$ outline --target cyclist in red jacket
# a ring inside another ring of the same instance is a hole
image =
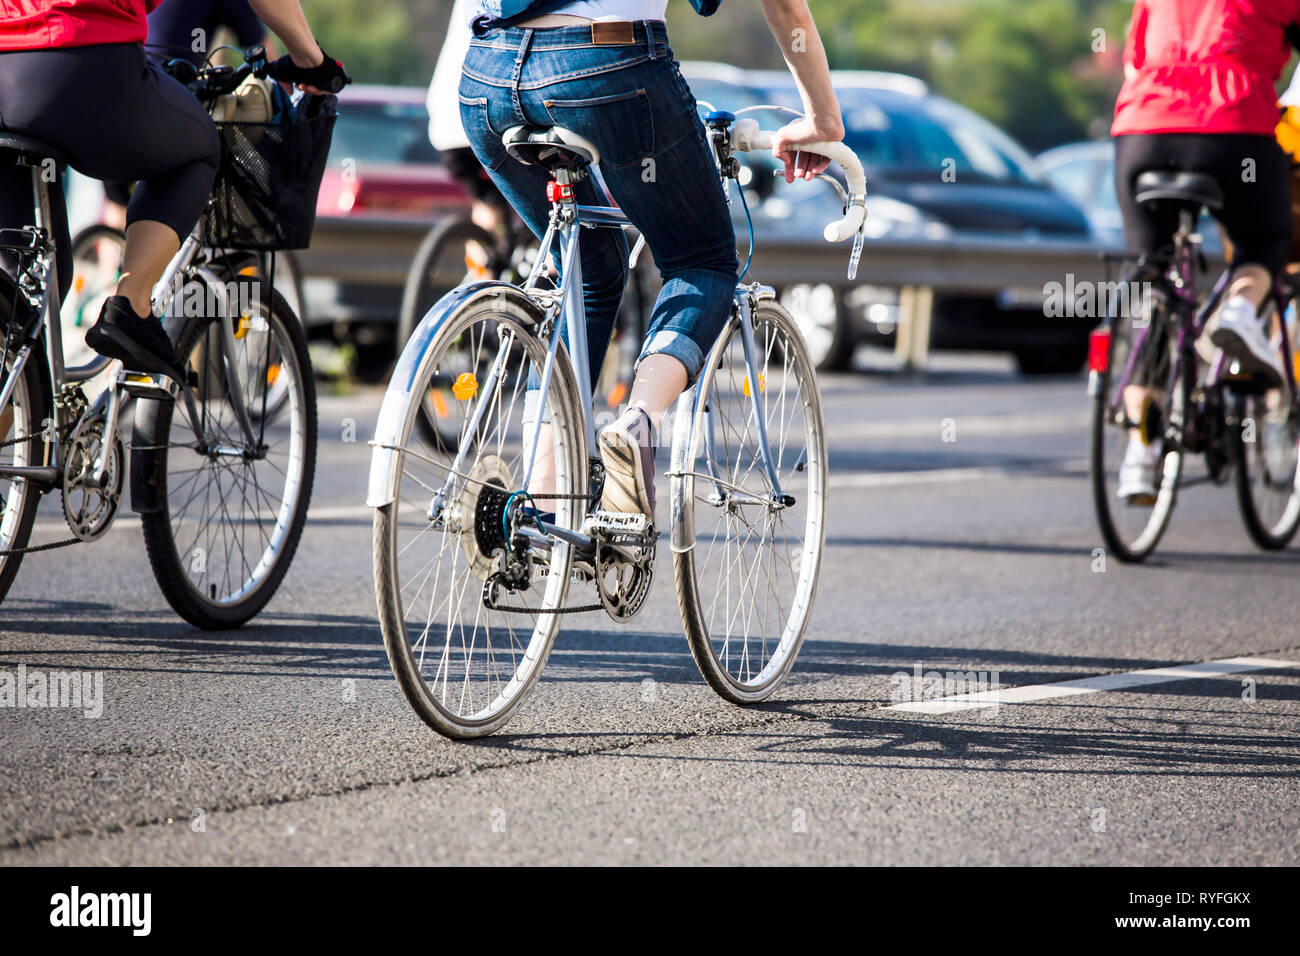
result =
[[[1206,173],[1218,182],[1225,200],[1218,215],[1235,249],[1231,282],[1223,304],[1209,326],[1210,341],[1276,388],[1285,379],[1278,350],[1271,345],[1258,313],[1269,294],[1274,277],[1286,261],[1291,232],[1288,162],[1273,136],[1278,117],[1275,83],[1291,54],[1285,31],[1300,17],[1300,0],[1136,0],[1124,58],[1126,78],[1118,98],[1112,130],[1116,147],[1116,188],[1131,252],[1150,257],[1169,247],[1177,225],[1177,212],[1140,205],[1133,199],[1136,176],[1149,169]],[[1121,468],[1119,494],[1133,503],[1154,500],[1159,447],[1145,445],[1135,430]],[[1132,385],[1126,399],[1132,413],[1141,406],[1146,388]]]
[[[205,208],[217,169],[219,143],[213,122],[202,105],[159,66],[146,60],[142,46],[147,34],[146,16],[161,0],[0,0],[0,129],[42,141],[64,153],[74,168],[98,180],[141,181],[129,201],[123,271],[117,293],[106,300],[99,321],[87,333],[86,343],[103,354],[125,361],[133,370],[178,373],[175,350],[151,309],[151,290]],[[284,42],[290,54],[274,64],[276,75],[317,92],[345,73],[316,43],[297,0],[249,0],[260,17]],[[18,227],[32,222],[30,172],[13,165],[0,162],[0,226]],[[72,271],[65,208],[57,201],[52,224],[60,255],[57,268],[61,296],[66,294]]]

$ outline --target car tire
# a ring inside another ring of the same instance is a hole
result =
[[[850,367],[857,343],[835,289],[827,284],[810,285],[800,284],[787,287],[780,294],[780,301],[790,313],[808,348],[809,356],[816,371],[841,371]]]
[[[1087,358],[1087,346],[1086,342],[1079,346],[1042,347],[1017,350],[1015,354],[1018,367],[1022,375],[1032,377],[1076,374],[1081,370]]]

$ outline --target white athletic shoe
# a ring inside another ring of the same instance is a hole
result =
[[[1243,370],[1261,376],[1270,387],[1280,387],[1286,379],[1278,350],[1273,347],[1252,304],[1244,297],[1234,296],[1223,305],[1211,322],[1210,340],[1229,356],[1238,360]]]
[[[1160,445],[1147,445],[1135,436],[1131,436],[1127,446],[1124,459],[1119,468],[1118,496],[1131,505],[1153,505],[1156,498],[1156,471],[1162,457]]]
[[[605,478],[601,509],[605,512],[643,514],[653,523],[655,502],[654,483],[654,449],[651,423],[645,412],[638,408],[628,408],[617,420],[602,430],[597,442],[605,468]]]

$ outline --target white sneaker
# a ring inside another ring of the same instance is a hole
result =
[[[1243,371],[1258,374],[1271,387],[1280,387],[1286,379],[1278,350],[1272,346],[1254,307],[1243,296],[1233,296],[1222,306],[1212,321],[1209,334],[1213,344],[1240,362]]]
[[[1162,458],[1161,447],[1155,444],[1149,445],[1145,444],[1134,435],[1129,441],[1119,470],[1118,496],[1130,505],[1153,505],[1156,498],[1156,470]]]

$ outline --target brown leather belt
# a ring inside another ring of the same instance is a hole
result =
[[[569,27],[590,25],[593,45],[629,45],[635,43],[634,21],[592,21],[585,18],[559,14],[548,14],[515,25],[520,28],[534,28]]]

